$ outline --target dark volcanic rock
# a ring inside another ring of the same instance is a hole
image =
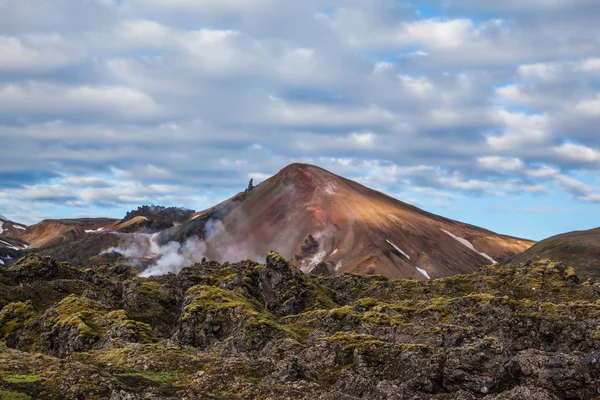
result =
[[[284,259],[277,252],[270,252],[266,259],[265,267],[260,272],[260,288],[261,298],[267,310],[279,316],[298,314],[304,311],[316,308],[325,308],[333,306],[333,302],[324,289],[317,286],[303,273]]]
[[[151,278],[133,277],[129,268],[106,266],[74,274],[70,266],[38,258],[18,263],[19,279],[14,280],[15,270],[0,270],[0,387],[0,398],[8,393],[47,399],[237,399],[320,399],[339,400],[362,399],[461,399],[465,400],[536,399],[597,399],[600,382],[600,282],[580,281],[566,264],[534,261],[512,268],[491,265],[474,274],[421,282],[410,280],[390,280],[380,276],[347,275],[339,277],[306,276],[273,251],[264,265],[249,261],[233,264],[202,263],[183,269],[180,274]]]

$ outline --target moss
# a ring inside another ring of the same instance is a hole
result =
[[[430,328],[425,330],[424,333],[437,335],[440,336],[443,334],[443,330],[438,326],[434,326],[436,327]]]
[[[89,337],[94,337],[99,335],[95,322],[103,316],[107,312],[107,308],[101,304],[90,299],[79,297],[74,295],[70,295],[59,303],[54,309],[55,313],[54,321],[56,325],[68,325],[77,329],[80,336]]]
[[[11,383],[32,383],[37,382],[41,380],[41,378],[39,374],[8,374],[4,375],[0,375],[0,378],[6,382]]]
[[[140,343],[153,343],[156,339],[152,327],[148,324],[130,319],[126,311],[124,310],[117,310],[107,313],[99,322],[100,324],[117,330],[127,330],[133,335],[135,335]]]
[[[567,278],[576,277],[577,275],[577,274],[574,268],[570,266],[565,271],[565,275]]]
[[[31,398],[30,396],[24,393],[16,392],[12,391],[2,390],[0,388],[0,399],[5,400],[30,400]]]
[[[162,384],[175,382],[180,380],[184,377],[182,374],[175,372],[165,372],[143,371],[134,371],[130,372],[118,374],[115,376],[122,377],[133,377],[146,379],[156,383]]]
[[[187,314],[203,311],[214,311],[234,308],[238,308],[250,315],[256,315],[263,311],[257,301],[253,301],[244,296],[234,293],[234,292],[211,286],[201,285],[196,285],[187,291],[186,296],[192,300],[183,310]]]
[[[552,303],[546,302],[543,303],[539,305],[539,307],[540,310],[546,312],[551,312],[556,310],[557,306],[557,305]]]
[[[16,303],[11,303],[5,306],[0,312],[0,340],[6,340],[29,320],[35,317],[31,303],[18,302]]]
[[[414,312],[418,310],[418,306],[417,305],[414,301],[410,300],[403,300],[405,301],[400,301],[390,305],[390,309],[391,308],[396,311],[401,312],[407,313]]]
[[[161,286],[158,282],[143,280],[138,280],[136,281],[140,283],[136,286],[136,291],[146,294],[151,295],[151,296],[160,294],[160,290]]]
[[[360,334],[352,332],[338,332],[329,338],[334,342],[338,342],[342,347],[343,351],[352,351],[355,349],[361,349],[368,348],[374,346],[378,347],[385,346],[384,342],[375,338],[374,336],[367,334]]]
[[[397,316],[391,317],[385,313],[373,311],[362,313],[361,321],[366,324],[369,324],[383,326],[401,326],[406,324],[406,320],[401,316]]]
[[[329,315],[335,319],[341,320],[352,314],[354,310],[353,307],[349,306],[343,306],[345,307],[337,308],[333,309],[329,311]]]
[[[404,344],[399,344],[394,347],[395,349],[396,350],[402,353],[405,352],[429,352],[433,351],[433,348],[429,346],[424,344],[414,343],[402,343]]]
[[[490,345],[492,345],[499,342],[499,339],[494,337],[486,337],[482,339],[484,342]]]
[[[356,301],[357,305],[361,307],[361,308],[368,309],[376,306],[380,303],[376,300],[371,298],[362,298]]]

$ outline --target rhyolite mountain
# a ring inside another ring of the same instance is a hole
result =
[[[574,267],[578,274],[583,278],[589,278],[600,279],[600,228],[596,228],[589,230],[568,232],[554,236],[539,242],[524,252],[517,255],[507,262],[512,265],[517,265],[539,259],[549,259],[561,262],[565,262]]]
[[[0,236],[18,236],[22,231],[26,230],[27,226],[23,224],[12,221],[0,214]]]
[[[381,274],[390,278],[412,278],[420,280],[477,271],[481,266],[505,261],[530,247],[535,242],[499,234],[471,225],[440,217],[312,165],[291,164],[272,177],[254,187],[251,182],[246,190],[207,210],[196,212],[190,210],[142,208],[130,213],[122,220],[102,219],[48,220],[28,228],[20,237],[30,243],[33,248],[52,248],[50,255],[62,261],[79,261],[93,257],[117,241],[114,233],[135,235],[138,242],[145,240],[149,249],[173,241],[182,242],[194,235],[206,241],[206,258],[221,262],[234,262],[249,258],[261,261],[270,250],[276,250],[304,272],[332,276],[349,272],[363,274]],[[69,252],[77,255],[78,259],[61,257],[65,244]]]
[[[483,265],[504,261],[533,245],[531,241],[497,234],[481,228],[440,217],[312,165],[302,164],[291,164],[244,195],[244,199],[222,219],[222,230],[207,240],[209,258],[219,261],[229,261],[238,254],[259,258],[273,248],[305,272],[314,272],[326,275],[338,275],[348,272],[364,274],[380,274],[392,278],[398,277],[424,279],[477,271]]]

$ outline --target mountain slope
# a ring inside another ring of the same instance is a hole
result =
[[[480,228],[437,216],[314,166],[302,164],[292,164],[247,193],[244,201],[226,216],[217,230],[207,241],[209,258],[219,261],[237,261],[246,257],[260,259],[271,249],[275,249],[306,272],[336,275],[349,272],[370,274],[377,273],[393,278],[407,278],[424,279],[477,271],[483,265],[505,260],[531,246],[534,242],[497,234]]]
[[[27,226],[22,224],[11,221],[2,215],[0,215],[0,267],[7,266],[11,264],[22,255],[21,251],[27,247],[28,243],[18,238],[19,235],[26,230]]]
[[[512,265],[517,265],[521,263],[526,263],[538,259],[550,259],[567,263],[575,268],[577,272],[582,278],[589,278],[600,279],[600,228],[595,228],[590,230],[570,232],[554,236],[539,242],[524,252],[516,256],[508,262]]]
[[[27,227],[26,225],[11,221],[7,218],[0,214],[0,235],[11,236],[17,236],[21,234]]]
[[[53,219],[45,220],[29,227],[24,231],[20,233],[18,237],[28,242],[32,248],[38,248],[62,244],[67,244],[71,242],[82,238],[88,234],[101,232],[105,230],[113,230],[113,226],[120,222],[116,219],[104,218],[82,218],[80,219]]]

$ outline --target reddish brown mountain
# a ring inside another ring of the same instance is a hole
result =
[[[19,238],[28,242],[31,248],[38,248],[62,244],[66,244],[83,237],[88,234],[100,232],[107,230],[113,230],[113,228],[119,221],[114,219],[104,218],[83,218],[79,219],[45,220],[37,224],[30,226],[19,234]]]
[[[301,164],[292,164],[245,194],[244,200],[223,218],[207,241],[209,257],[221,261],[234,261],[246,257],[263,257],[270,249],[275,249],[306,272],[338,275],[349,272],[365,274],[379,273],[389,277],[424,279],[473,272],[483,265],[503,261],[529,248],[534,242],[502,235],[477,227],[437,216],[314,166]]]
[[[186,210],[174,213],[180,221],[160,221],[167,229],[161,230],[151,229],[157,222],[138,209],[123,220],[107,219],[48,220],[27,228],[18,236],[35,248],[53,248],[53,256],[66,261],[83,260],[84,265],[101,251],[118,243],[135,242],[145,257],[160,256],[160,247],[171,241],[184,242],[187,238],[196,236],[205,241],[196,249],[209,259],[234,262],[249,258],[260,260],[271,250],[276,250],[307,273],[338,275],[349,272],[363,274],[379,273],[389,277],[424,279],[473,272],[483,265],[506,260],[534,245],[531,241],[497,234],[481,228],[437,216],[314,166],[302,164],[292,164],[256,187],[252,187],[209,209],[196,213]]]
[[[26,225],[11,221],[7,218],[0,214],[0,236],[9,236],[13,237],[18,236],[28,227]]]

